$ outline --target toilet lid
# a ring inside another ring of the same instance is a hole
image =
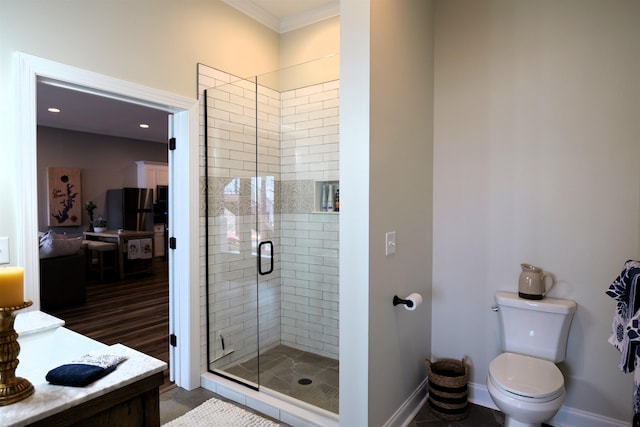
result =
[[[539,399],[549,397],[558,394],[562,391],[564,384],[564,379],[562,374],[556,365],[549,361],[529,356],[512,353],[503,353],[494,359],[490,364],[489,373],[498,385],[507,391],[521,396]]]

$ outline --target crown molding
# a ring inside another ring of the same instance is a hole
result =
[[[220,0],[224,3],[259,22],[274,31],[280,34],[307,26],[335,16],[339,16],[340,8],[340,4],[339,0],[335,0],[327,4],[293,16],[281,19],[273,15],[250,0]]]
[[[222,2],[250,17],[266,26],[274,31],[279,32],[279,27],[280,23],[278,18],[269,13],[249,0],[222,0]]]
[[[340,4],[339,0],[335,0],[325,5],[305,12],[297,15],[282,19],[280,23],[279,32],[283,33],[294,30],[340,15]]]

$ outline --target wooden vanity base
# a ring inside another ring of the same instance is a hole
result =
[[[164,376],[161,371],[137,382],[110,392],[104,395],[43,419],[30,425],[35,426],[49,427],[58,426],[94,426],[107,427],[111,426],[134,427],[160,427],[159,396],[159,387],[163,384]]]

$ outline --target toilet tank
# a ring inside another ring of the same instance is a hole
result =
[[[577,307],[575,301],[570,300],[547,298],[540,300],[531,300],[520,298],[516,293],[496,292],[495,299],[499,312],[501,339],[503,351],[528,355],[548,360],[557,363],[564,361],[566,356],[566,349],[569,331],[572,319]]]

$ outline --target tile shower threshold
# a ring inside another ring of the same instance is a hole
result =
[[[339,419],[338,415],[302,401],[290,397],[264,387],[257,391],[251,388],[210,372],[201,374],[201,386],[206,389],[235,402],[263,413],[288,425],[321,425],[327,427],[339,427]]]

